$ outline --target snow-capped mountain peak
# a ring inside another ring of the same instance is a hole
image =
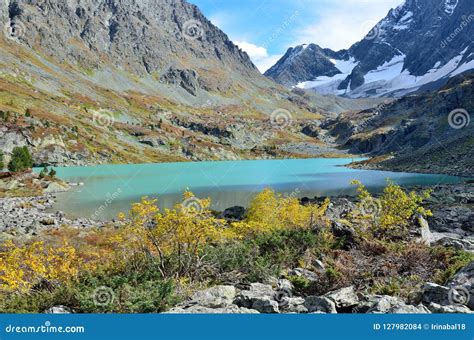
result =
[[[289,49],[287,54],[265,74],[285,85],[309,89],[322,93],[329,93],[354,97],[385,96],[400,96],[415,91],[442,86],[451,77],[474,68],[474,48],[471,38],[474,34],[474,3],[470,0],[407,0],[397,7],[389,11],[388,15],[378,23],[366,37],[346,50],[336,52],[311,44],[304,48]]]

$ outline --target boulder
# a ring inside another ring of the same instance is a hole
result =
[[[297,313],[299,314],[308,313],[308,309],[305,306],[305,299],[301,297],[285,297],[280,301],[279,306],[280,312],[287,313]]]
[[[422,305],[415,306],[411,305],[407,305],[402,299],[396,297],[388,296],[368,296],[365,298],[366,302],[366,306],[368,301],[372,301],[373,305],[367,310],[367,313],[376,314],[420,314],[431,313],[428,309]]]
[[[342,288],[341,289],[327,293],[324,296],[333,301],[338,309],[343,308],[352,307],[358,305],[359,299],[355,291],[353,286]]]
[[[170,67],[160,78],[161,82],[172,85],[176,85],[182,88],[192,95],[196,96],[200,87],[200,85],[197,72],[191,69],[179,69],[174,67]]]
[[[326,297],[314,296],[310,296],[305,299],[305,301],[304,306],[310,314],[311,313],[321,312],[324,313],[330,313],[332,314],[337,313],[335,302]]]
[[[432,283],[426,283],[423,288],[422,299],[423,303],[428,305],[432,303],[438,304],[442,306],[460,306],[465,305],[470,308],[472,305],[472,300],[470,296],[470,290],[461,284],[456,283],[460,281],[453,281],[450,283],[451,287],[447,287]]]
[[[344,239],[343,240],[343,244],[342,245],[343,249],[348,250],[352,248],[353,248],[356,243],[356,233],[354,229],[339,222],[335,221],[333,221],[331,226],[331,230],[334,235],[338,238]]]
[[[279,306],[278,302],[274,300],[275,293],[271,286],[259,283],[252,283],[248,290],[244,290],[239,293],[234,300],[234,302],[237,306],[256,310],[262,313],[279,313]]]
[[[469,314],[474,312],[465,306],[454,305],[448,306],[443,306],[432,302],[426,307],[433,313],[439,313],[443,314],[458,313]]]
[[[191,298],[187,305],[197,305],[210,308],[218,308],[225,307],[231,305],[236,295],[236,290],[234,286],[230,286],[220,285],[201,291],[195,293]]]
[[[220,217],[229,221],[240,221],[244,218],[246,211],[247,210],[243,207],[239,206],[236,206],[225,209],[221,214]]]
[[[62,192],[68,191],[70,188],[70,186],[68,184],[64,183],[53,182],[49,182],[45,188],[43,190],[44,193],[46,194]]]
[[[419,241],[425,244],[429,245],[431,240],[431,234],[428,221],[422,216],[418,215],[414,217],[414,225],[416,229],[413,231],[413,235],[418,238]]]
[[[46,310],[44,313],[49,314],[71,314],[72,312],[68,307],[61,305],[57,305],[59,306],[54,306]]]
[[[296,268],[288,272],[288,275],[302,277],[311,282],[315,282],[319,280],[319,278],[318,274],[302,268]]]
[[[474,244],[468,240],[466,239],[457,238],[453,237],[445,236],[438,239],[431,243],[431,245],[437,245],[441,246],[454,248],[454,249],[470,251],[474,250]]]
[[[331,199],[331,202],[326,212],[326,216],[332,221],[335,221],[346,218],[347,215],[356,208],[356,205],[347,198],[342,198],[336,197]]]
[[[260,298],[256,298],[252,305],[252,309],[259,311],[261,313],[271,314],[274,313],[279,313],[279,303],[276,301],[268,297],[264,297]]]
[[[454,289],[461,295],[463,295],[459,297],[465,301],[457,301],[465,305],[472,310],[474,310],[474,261],[473,261],[463,268],[449,281],[448,280],[447,286]]]
[[[177,307],[173,308],[166,313],[171,314],[258,314],[258,311],[250,309],[239,307],[235,305],[230,305],[225,307],[219,308],[211,308],[203,306],[196,305],[185,308],[183,307]]]

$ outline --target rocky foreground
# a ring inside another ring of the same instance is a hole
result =
[[[444,287],[433,283],[426,283],[421,291],[417,292],[411,300],[407,301],[401,298],[385,295],[373,295],[356,292],[355,288],[351,286],[330,292],[322,296],[297,296],[293,294],[294,288],[291,282],[285,279],[278,280],[272,284],[253,283],[245,287],[226,286],[226,285],[217,286],[195,293],[189,300],[170,310],[169,313],[223,313],[227,314],[242,313],[394,313],[398,314],[443,313],[474,313],[474,297],[469,295],[474,289],[474,261],[456,274]],[[318,280],[319,273],[297,268],[291,274],[304,277],[311,281]]]

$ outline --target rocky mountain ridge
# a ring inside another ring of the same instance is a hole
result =
[[[116,0],[79,0],[58,2],[53,0],[8,0],[0,3],[0,22],[5,29],[0,36],[0,146],[7,160],[14,146],[29,146],[37,165],[84,165],[88,164],[201,160],[226,160],[248,158],[301,157],[300,148],[285,147],[288,140],[310,146],[311,154],[331,153],[325,147],[323,152],[318,151],[322,142],[300,132],[308,122],[322,119],[325,114],[336,114],[352,107],[367,108],[377,104],[367,99],[356,102],[290,91],[261,75],[244,52],[231,42],[225,34],[206,19],[197,7],[183,0],[150,1]]]
[[[474,144],[474,128],[471,121],[470,112],[474,111],[472,98],[473,94],[474,71],[453,78],[440,90],[417,95],[413,95],[379,105],[377,108],[354,113],[349,112],[341,114],[338,118],[325,122],[322,127],[330,130],[333,136],[353,153],[362,153],[376,157],[373,161],[363,162],[359,165],[372,168],[385,169],[408,172],[442,173],[465,176],[474,176],[474,157],[472,145]],[[377,157],[390,155],[389,159],[382,157],[377,159]]]

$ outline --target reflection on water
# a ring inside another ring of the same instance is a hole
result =
[[[59,194],[54,210],[61,210],[73,216],[80,217],[98,216],[102,219],[114,218],[121,211],[128,211],[131,203],[139,201],[142,196],[157,197],[160,208],[168,208],[181,201],[183,192],[188,188],[200,197],[210,197],[213,202],[212,209],[221,210],[236,205],[246,206],[251,198],[265,187],[270,187],[279,192],[298,197],[349,195],[355,194],[355,188],[350,185],[351,180],[356,179],[362,182],[373,192],[379,191],[385,186],[387,177],[403,186],[426,185],[461,182],[462,178],[443,175],[432,175],[359,170],[343,167],[351,161],[350,159],[305,159],[303,160],[276,160],[153,164],[123,165],[115,165],[88,167],[55,168],[60,178],[72,182],[82,182],[85,186],[75,187],[71,192]]]

